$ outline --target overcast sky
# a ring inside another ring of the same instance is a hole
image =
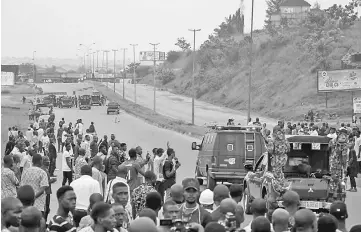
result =
[[[240,0],[110,0],[1,0],[1,57],[9,56],[14,57],[32,57],[32,51],[37,50],[36,56],[41,57],[68,58],[76,58],[79,43],[87,44],[96,43],[93,48],[97,50],[128,48],[128,56],[132,56],[130,43],[140,44],[136,49],[137,54],[141,51],[151,50],[149,43],[160,43],[159,50],[166,51],[177,48],[173,45],[178,37],[185,37],[188,41],[193,42],[193,34],[187,30],[193,28],[202,28],[201,32],[197,33],[196,44],[197,48],[229,14],[234,14],[240,4]],[[256,30],[263,27],[265,16],[266,0],[255,0],[254,26]],[[251,0],[244,0],[245,10],[245,27],[247,33],[250,29]],[[318,0],[323,9],[335,3],[344,4],[349,0]],[[317,0],[309,0],[310,5],[314,4]]]

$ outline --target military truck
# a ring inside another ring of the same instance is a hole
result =
[[[91,95],[82,95],[80,96],[79,97],[79,108],[80,110],[85,109],[89,109],[90,111],[91,107]]]
[[[223,126],[216,125],[208,127],[208,131],[204,136],[202,141],[199,145],[195,142],[192,143],[192,150],[199,150],[198,157],[196,163],[195,178],[198,179],[200,185],[204,185],[212,191],[218,182],[227,185],[237,183],[242,185],[244,179],[251,167],[255,166],[255,162],[266,152],[264,137],[263,139],[261,132],[257,132],[257,126]]]
[[[64,107],[68,108],[72,108],[73,106],[73,100],[71,96],[64,96],[60,98],[59,101],[59,108],[64,108]]]
[[[91,96],[92,104],[93,105],[97,105],[101,106],[102,105],[101,96],[100,92],[96,91],[93,91]]]
[[[313,211],[317,214],[329,211],[331,205],[334,200],[346,201],[346,190],[344,180],[340,180],[340,187],[337,193],[337,199],[330,193],[330,179],[331,181],[329,158],[330,153],[329,144],[331,138],[323,136],[294,135],[286,137],[290,144],[291,149],[288,155],[286,164],[283,169],[285,180],[285,187],[298,193],[300,197],[300,207],[309,209]],[[275,180],[272,172],[271,157],[266,153],[259,158],[252,171],[249,172],[244,180],[244,190],[243,197],[245,213],[250,214],[250,204],[254,198],[274,199],[275,207],[279,207],[284,208],[283,203],[282,194],[276,191],[274,186]],[[266,205],[271,208],[271,203]]]

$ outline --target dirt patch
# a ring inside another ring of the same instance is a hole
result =
[[[134,116],[142,119],[149,123],[161,128],[163,128],[171,130],[194,137],[199,139],[205,134],[206,128],[190,124],[183,121],[170,118],[156,113],[152,110],[142,106],[121,98],[119,94],[115,93],[107,88],[107,87],[97,82],[94,82],[94,87],[111,101],[114,101],[119,103],[121,107],[125,112]]]
[[[2,147],[1,152],[2,157],[4,156],[5,148],[6,144],[8,140],[8,128],[14,126],[15,126],[20,130],[25,132],[29,125],[28,115],[28,111],[30,106],[29,104],[22,104],[20,100],[23,95],[21,94],[13,94],[10,96],[6,96],[2,95],[1,98],[1,143]]]

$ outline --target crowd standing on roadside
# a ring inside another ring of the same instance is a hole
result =
[[[87,130],[80,118],[74,125],[63,118],[55,126],[55,115],[51,114],[47,122],[43,120],[32,123],[24,134],[15,127],[8,128],[9,141],[6,146],[2,176],[1,208],[2,212],[2,231],[53,231],[57,232],[70,231],[90,232],[107,231],[133,232],[176,231],[175,227],[187,226],[187,231],[236,231],[269,232],[301,231],[320,232],[346,231],[347,209],[343,202],[334,202],[331,207],[330,214],[322,215],[318,220],[312,211],[299,208],[300,200],[296,192],[286,191],[283,196],[284,209],[268,210],[265,199],[254,199],[251,204],[252,221],[244,226],[244,210],[241,204],[243,193],[242,185],[234,184],[230,186],[218,185],[212,190],[202,190],[197,179],[187,178],[177,185],[177,171],[181,165],[176,156],[176,152],[168,141],[165,148],[155,148],[144,156],[141,146],[128,149],[126,143],[118,141],[115,135],[111,133],[109,141],[106,134],[99,140],[93,121]],[[320,129],[310,123],[311,133],[306,124],[291,125],[280,122],[272,133],[282,139],[284,135],[301,134],[323,135],[337,139],[337,130],[324,123]],[[352,129],[342,124],[339,131],[346,130],[355,147],[350,147],[350,169],[351,191],[356,191],[356,186],[352,184],[351,176],[355,177],[360,163],[360,133],[358,129]],[[263,126],[262,133],[266,140],[281,152],[285,152],[283,143],[272,141],[270,131],[257,119],[254,125]],[[50,210],[50,195],[56,192],[58,204],[54,217],[48,218]],[[51,186],[58,179],[62,181],[62,187],[54,191]],[[56,167],[56,158],[61,155],[62,167]],[[361,225],[353,227],[350,232],[361,232]],[[56,168],[60,171],[55,175]]]

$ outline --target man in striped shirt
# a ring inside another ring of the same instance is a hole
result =
[[[59,206],[56,215],[54,215],[50,222],[48,227],[51,232],[76,232],[76,227],[74,226],[72,216],[70,212],[74,211],[76,203],[76,195],[72,187],[67,185],[65,185],[58,189],[57,193],[57,197]]]

